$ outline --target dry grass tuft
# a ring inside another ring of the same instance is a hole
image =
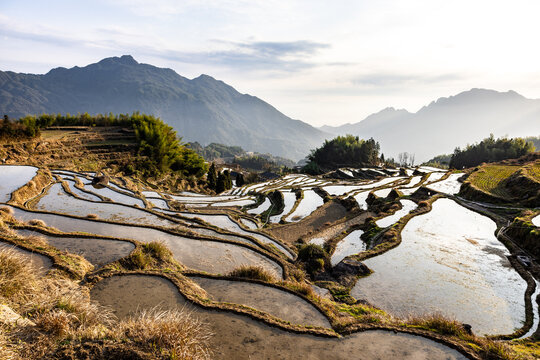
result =
[[[275,282],[275,278],[267,271],[263,267],[259,266],[246,265],[242,265],[237,268],[233,270],[229,273],[229,276],[243,278],[261,280],[267,282]]]
[[[205,324],[184,310],[160,310],[156,308],[149,310],[143,311],[137,315],[121,322],[117,325],[119,337],[126,337],[130,339],[139,347],[170,359],[188,359],[211,359],[211,352],[209,348],[209,341],[212,335],[206,324]]]
[[[33,219],[28,222],[29,225],[41,227],[45,227],[47,226],[45,222],[43,220],[37,219]]]
[[[5,206],[1,206],[0,209],[0,213],[7,215],[12,216],[14,215],[14,211],[13,208]]]
[[[26,300],[25,295],[34,291],[36,286],[36,280],[35,271],[26,258],[12,249],[0,249],[0,296],[4,298],[15,298],[22,301]]]
[[[171,252],[162,241],[153,241],[142,245],[143,249],[148,253],[152,255],[153,257],[163,261],[168,261],[172,258],[172,254]]]
[[[454,319],[447,318],[441,314],[431,314],[433,315],[419,316],[410,316],[407,321],[408,325],[416,326],[437,332],[441,334],[446,335],[462,336],[466,334],[463,324]]]
[[[317,297],[317,295],[314,291],[312,287],[308,284],[304,282],[299,282],[293,281],[295,282],[287,282],[286,285],[288,288],[298,293],[308,297],[313,298]]]

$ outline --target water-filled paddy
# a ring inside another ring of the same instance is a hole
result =
[[[36,270],[37,274],[43,276],[51,269],[53,264],[51,259],[43,255],[36,253],[28,251],[5,242],[0,242],[0,249],[5,249],[10,250],[23,257],[28,260],[32,267]]]
[[[80,188],[75,187],[75,182],[73,181],[67,180],[66,182],[71,192],[77,196],[83,199],[93,201],[101,201],[101,198],[93,194],[90,194],[86,192],[79,189]]]
[[[207,323],[214,334],[211,341],[215,359],[285,359],[325,359],[348,360],[355,358],[374,359],[388,359],[392,358],[409,360],[423,359],[438,360],[465,359],[465,357],[456,351],[436,342],[417,336],[378,330],[357,333],[338,339],[291,333],[269,326],[245,316],[221,311],[208,310],[191,304],[179,293],[172,283],[159,278],[146,276],[121,276],[103,280],[94,287],[91,292],[92,299],[99,301],[103,305],[110,305],[119,318],[123,318],[139,309],[151,308],[158,305],[163,308],[183,308]]]
[[[159,198],[146,198],[147,201],[152,204],[153,208],[154,207],[165,209],[169,209],[168,203],[164,200]]]
[[[17,230],[17,233],[24,236],[37,236],[45,238],[48,243],[59,250],[64,250],[82,256],[95,266],[100,267],[106,264],[113,262],[130,254],[135,247],[132,243],[124,241],[120,241],[104,239],[68,237],[62,237],[49,235],[45,235],[41,233],[29,230]]]
[[[255,215],[257,215],[261,214],[270,208],[271,204],[271,201],[267,198],[265,198],[264,202],[260,204],[260,205],[253,209],[248,210],[247,213]]]
[[[84,184],[84,189],[92,193],[98,194],[106,198],[108,198],[115,202],[128,205],[132,205],[132,206],[136,205],[140,207],[144,207],[144,202],[140,199],[127,195],[120,193],[107,187],[95,186],[89,183]]]
[[[417,205],[414,201],[404,199],[400,201],[402,208],[391,215],[383,218],[376,221],[377,226],[381,228],[385,228],[395,223],[404,216],[417,207]]]
[[[324,205],[324,201],[315,191],[311,190],[305,190],[303,193],[303,197],[294,212],[288,216],[285,220],[294,222],[299,221],[308,216],[321,206]]]
[[[342,260],[348,256],[359,253],[366,250],[366,244],[361,238],[362,233],[363,235],[363,230],[354,230],[342,239],[337,245],[334,252],[331,257],[331,262],[332,266],[336,265]]]
[[[294,324],[317,326],[331,328],[330,324],[327,318],[311,304],[300,297],[288,292],[269,286],[247,282],[239,281],[232,281],[198,277],[191,277],[191,279],[201,286],[215,301],[240,304],[248,306],[268,313],[279,318]]]
[[[90,214],[97,215],[99,218],[114,221],[159,226],[168,227],[178,225],[171,221],[153,214],[149,212],[123,205],[100,202],[92,202],[78,199],[66,193],[59,182],[52,185],[44,196],[40,198],[37,204],[35,205],[36,209],[47,211],[86,217]]]
[[[37,173],[37,167],[26,166],[4,165],[0,165],[0,202],[8,202],[11,197],[11,193],[23,186],[31,180]]]
[[[287,249],[282,245],[278,242],[274,240],[269,237],[264,235],[257,232],[248,231],[242,228],[236,223],[230,219],[227,215],[212,214],[194,213],[189,213],[184,212],[180,213],[183,217],[192,218],[198,218],[206,222],[215,226],[235,233],[253,237],[263,243],[269,243],[275,246],[286,255],[290,258],[292,258],[291,251]]]
[[[457,174],[452,174],[446,179],[427,186],[426,187],[432,190],[452,195],[459,193],[462,183],[457,180],[464,175],[461,173],[455,173]]]
[[[243,218],[240,218],[240,222],[249,229],[253,230],[257,230],[258,228],[258,227],[257,223],[251,220]]]
[[[289,213],[292,209],[293,208],[296,201],[296,194],[292,192],[280,191],[283,195],[284,199],[284,208],[281,214],[272,216],[270,218],[270,222],[273,223],[278,223],[281,219],[281,218]]]
[[[91,234],[137,240],[142,242],[161,241],[171,250],[175,258],[181,263],[190,268],[211,273],[227,273],[241,265],[250,265],[261,266],[279,278],[282,278],[282,269],[276,262],[250,249],[232,244],[213,241],[192,239],[158,230],[144,227],[112,224],[102,222],[71,218],[59,215],[36,213],[14,208],[15,218],[22,220],[42,219],[47,225],[56,228],[64,232],[85,232]]]
[[[521,327],[525,318],[524,297],[526,283],[512,267],[507,259],[508,251],[494,236],[496,225],[492,220],[469,210],[448,199],[440,199],[434,202],[432,212],[412,218],[402,231],[402,243],[396,248],[376,257],[368,259],[364,263],[375,272],[367,277],[359,280],[351,292],[354,297],[367,300],[392,313],[400,315],[440,312],[472,325],[474,331],[479,334],[501,334],[512,333],[515,328]]]

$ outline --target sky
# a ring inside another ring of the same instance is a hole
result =
[[[224,81],[238,90],[261,98],[289,116],[315,126],[354,123],[387,107],[402,108],[415,112],[434,100],[474,88],[487,88],[501,91],[514,90],[529,98],[540,98],[540,20],[540,1],[426,0],[332,0],[183,0],[50,0],[46,1],[0,0],[0,70],[43,74],[56,67],[84,66],[110,56],[131,55],[139,62],[172,69],[190,79],[205,73]]]

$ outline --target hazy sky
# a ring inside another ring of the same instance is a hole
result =
[[[83,66],[106,57],[132,54],[138,61],[172,69],[189,79],[204,73],[229,83],[241,92],[257,96],[270,103],[290,117],[316,125],[335,125],[362,120],[366,116],[388,106],[415,111],[439,97],[452,95],[474,87],[490,88],[501,91],[512,89],[529,98],[540,98],[540,1],[412,0],[343,1],[339,0],[263,0],[107,0],[87,1],[65,0],[29,1],[23,0],[0,0],[0,70],[45,74],[52,67]]]

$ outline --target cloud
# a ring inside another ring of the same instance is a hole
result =
[[[223,41],[213,41],[227,46],[227,49],[204,52],[166,51],[154,50],[150,55],[163,57],[169,60],[185,63],[202,63],[233,68],[238,68],[248,70],[261,70],[296,71],[316,66],[315,63],[309,60],[309,56],[313,55],[321,49],[328,48],[330,45],[303,40],[290,42],[243,42],[243,43]]]
[[[464,78],[463,74],[452,73],[440,75],[413,74],[411,73],[386,73],[382,72],[380,73],[375,73],[363,74],[352,79],[352,83],[357,86],[368,87],[381,87],[400,88],[406,86],[427,85],[453,82]]]
[[[95,30],[96,36],[91,40],[83,38],[73,38],[50,30],[40,29],[39,33],[22,30],[15,27],[0,25],[0,30],[4,36],[20,40],[38,42],[56,46],[73,48],[74,47],[99,48],[136,55],[146,55],[180,63],[208,65],[237,69],[248,71],[265,70],[277,72],[285,72],[298,71],[316,66],[316,64],[309,59],[322,49],[329,48],[328,44],[303,40],[284,42],[258,41],[240,42],[234,42],[223,40],[211,40],[214,50],[206,51],[197,51],[179,50],[142,42],[139,36],[119,27],[99,28]]]

